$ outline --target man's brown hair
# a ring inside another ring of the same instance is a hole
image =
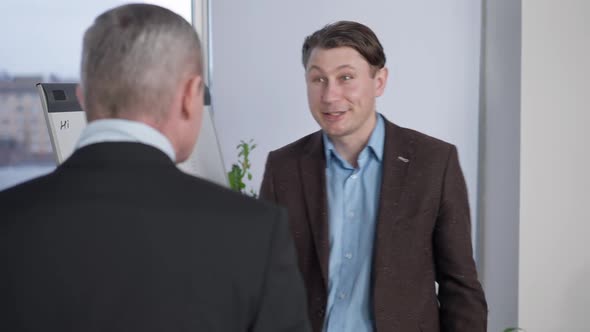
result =
[[[354,49],[376,70],[383,68],[385,65],[386,59],[382,45],[373,31],[369,28],[361,23],[350,21],[339,21],[328,25],[305,38],[302,49],[302,62],[304,67],[306,67],[311,53],[314,48],[330,49],[340,47],[350,47]]]

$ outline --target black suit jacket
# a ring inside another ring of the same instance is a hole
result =
[[[166,155],[154,148],[139,143],[100,143],[81,148],[52,173],[0,193],[0,331],[308,331],[305,295],[285,214],[281,209],[246,197],[181,172]]]
[[[484,332],[487,327],[487,306],[472,257],[470,218],[466,188],[455,147],[447,143],[386,121],[382,178],[372,269],[372,306],[377,332]],[[309,314],[314,332],[321,331],[325,317],[328,294],[329,236],[325,173],[326,163],[321,132],[316,132],[269,154],[260,196],[288,208],[291,232],[294,236],[300,267],[307,290]],[[435,280],[439,285],[438,298],[434,288]]]

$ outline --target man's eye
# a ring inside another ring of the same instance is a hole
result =
[[[351,75],[343,75],[342,77],[341,75],[341,80],[346,81],[347,81],[353,78]]]
[[[316,77],[312,79],[312,82],[321,83],[325,83],[326,81],[327,80],[323,77]]]

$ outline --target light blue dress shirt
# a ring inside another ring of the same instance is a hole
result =
[[[327,188],[330,250],[329,261],[329,291],[324,330],[328,332],[355,332],[374,331],[374,322],[371,298],[371,271],[373,247],[382,175],[382,163],[385,133],[385,125],[382,116],[377,113],[377,124],[371,135],[367,145],[361,152],[358,158],[358,168],[354,168],[345,160],[339,156],[329,138],[324,133],[323,137],[326,157],[326,182]]]
[[[149,145],[158,149],[166,154],[174,162],[176,158],[174,149],[167,137],[152,127],[140,122],[121,119],[103,119],[90,122],[83,130],[75,148],[77,149],[92,144],[106,142],[135,142]]]

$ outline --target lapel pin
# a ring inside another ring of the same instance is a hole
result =
[[[401,156],[398,156],[398,159],[406,163],[410,162],[408,161],[410,160]]]

